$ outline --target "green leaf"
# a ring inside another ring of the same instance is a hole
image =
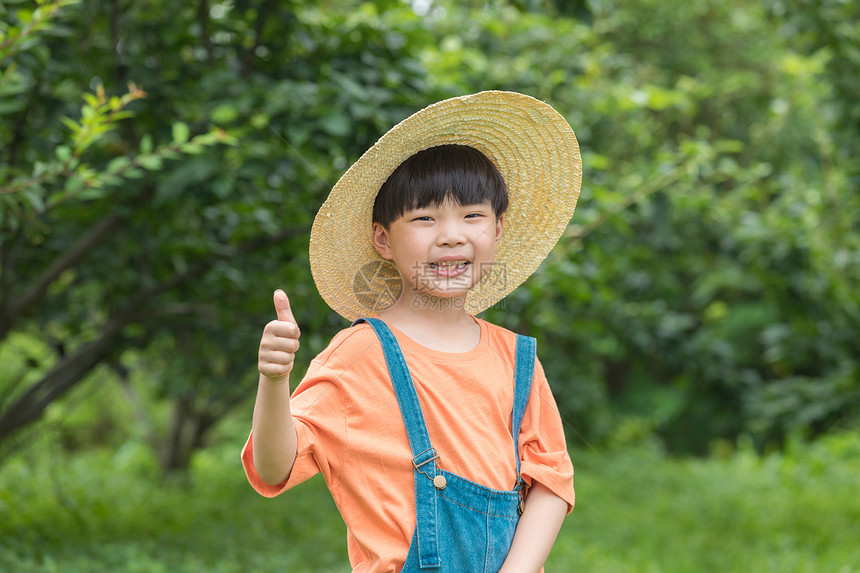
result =
[[[339,137],[344,137],[351,131],[351,123],[347,115],[332,113],[321,118],[320,123],[323,129],[330,134]]]
[[[148,154],[152,152],[153,148],[153,140],[150,134],[146,134],[141,138],[140,145],[140,151],[144,154]]]
[[[97,97],[91,93],[85,92],[82,96],[87,105],[84,109],[87,107],[94,109],[99,107],[100,103]]]
[[[21,111],[25,107],[26,103],[24,100],[5,100],[7,101],[0,100],[0,115],[4,115],[16,113]]]
[[[42,212],[45,210],[45,201],[40,188],[36,187],[32,187],[23,191],[22,194],[23,198],[28,202],[35,211]]]
[[[124,119],[130,118],[134,116],[134,112],[130,111],[120,111],[112,114],[110,118],[111,123],[117,122]]]
[[[253,127],[260,129],[268,125],[269,117],[265,114],[261,113],[257,113],[252,116],[250,122]]]
[[[106,195],[105,189],[101,186],[99,181],[94,181],[92,186],[88,187],[80,192],[77,196],[78,199],[83,201],[100,199]]]
[[[204,146],[194,143],[186,143],[179,148],[184,153],[192,155],[202,154],[205,149]]]
[[[188,126],[183,122],[175,122],[172,126],[172,132],[173,142],[182,144],[185,143],[189,140],[190,135],[190,131]]]
[[[73,132],[73,133],[77,133],[81,128],[80,124],[79,124],[70,118],[66,117],[63,117],[59,120]]]
[[[143,155],[136,158],[135,163],[148,170],[152,171],[156,171],[161,169],[163,164],[162,158],[156,155]]]
[[[225,124],[230,123],[236,120],[239,114],[237,109],[234,105],[228,104],[220,104],[211,111],[210,118],[215,124]]]
[[[716,143],[715,148],[718,152],[733,153],[740,153],[744,150],[746,146],[744,142],[737,140],[721,140]]]
[[[62,199],[64,200],[69,197],[77,194],[80,190],[84,188],[85,183],[83,178],[79,176],[74,176],[67,179],[65,184],[63,188],[65,193],[61,194]]]
[[[132,161],[127,157],[121,156],[113,159],[109,162],[107,166],[105,171],[109,173],[118,173],[122,171],[130,165]]]
[[[29,24],[32,20],[33,15],[33,11],[28,9],[19,9],[16,13],[18,20],[23,24]]]
[[[71,147],[64,145],[60,145],[55,148],[55,155],[59,161],[64,163],[70,160],[72,153]]]

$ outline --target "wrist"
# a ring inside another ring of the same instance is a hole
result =
[[[290,372],[280,376],[271,376],[264,374],[261,371],[259,378],[259,384],[268,386],[277,387],[289,387]]]

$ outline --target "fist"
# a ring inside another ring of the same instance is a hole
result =
[[[277,319],[268,323],[264,329],[260,345],[258,357],[258,367],[261,374],[275,382],[285,382],[294,365],[295,353],[299,347],[300,331],[292,314],[288,297],[285,292],[279,289],[274,294],[273,298]]]

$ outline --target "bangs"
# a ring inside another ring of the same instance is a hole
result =
[[[438,205],[450,200],[462,205],[490,203],[497,218],[504,214],[508,206],[508,196],[504,180],[497,168],[484,154],[473,148],[461,145],[442,145],[421,151],[405,160],[391,175],[381,188],[374,202],[373,221],[386,227],[408,210]]]

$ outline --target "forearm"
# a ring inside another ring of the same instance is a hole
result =
[[[296,433],[290,408],[290,389],[288,377],[280,381],[275,381],[261,374],[258,385],[258,389],[254,411],[252,433],[254,466],[261,479],[272,486],[283,482],[288,478],[296,457],[297,443]]]
[[[541,484],[534,481],[529,490],[524,510],[519,520],[510,551],[499,573],[538,573],[548,556],[558,534],[567,511],[567,503]]]

